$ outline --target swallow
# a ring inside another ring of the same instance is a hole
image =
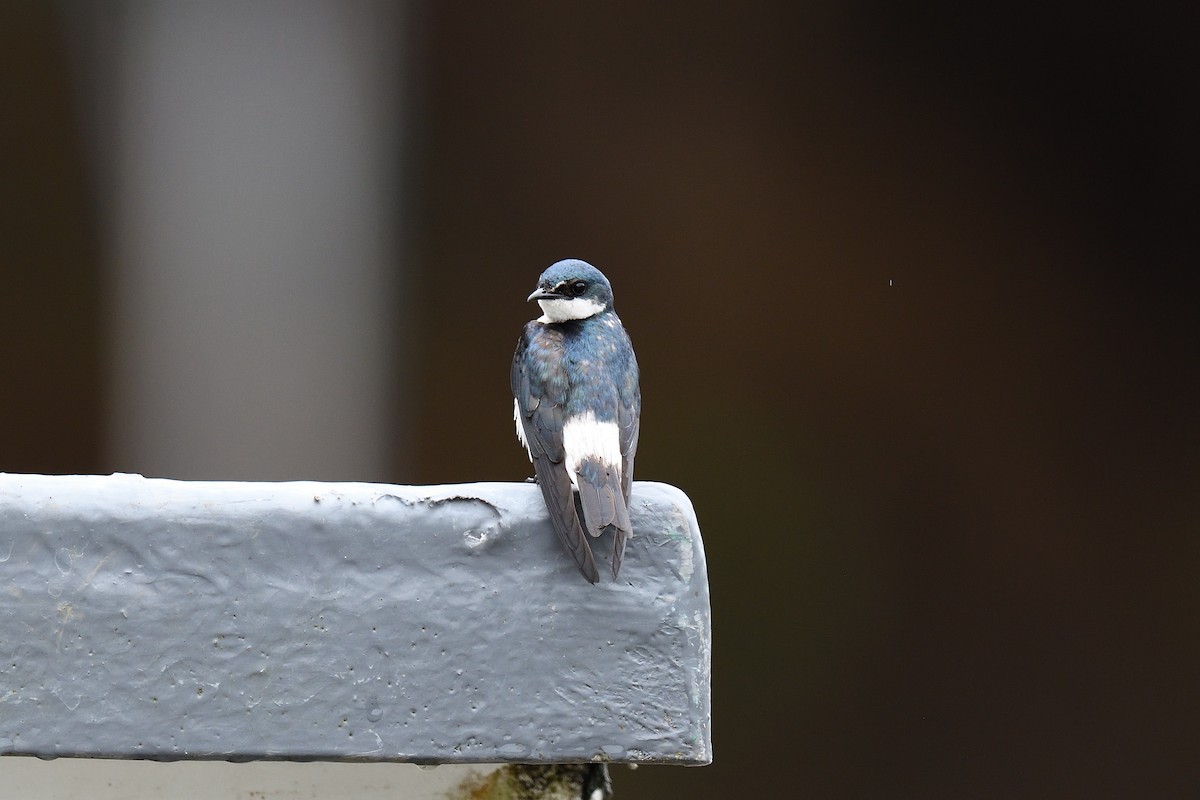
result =
[[[529,455],[556,534],[588,582],[597,583],[600,577],[586,533],[595,538],[608,528],[615,530],[611,566],[614,581],[619,573],[627,542],[632,533],[629,511],[635,457],[639,440],[641,403],[638,366],[630,339],[614,309],[612,288],[606,277],[592,265],[575,258],[551,264],[541,275],[528,301],[537,301],[543,314],[525,325],[512,362],[511,379],[517,435]]]

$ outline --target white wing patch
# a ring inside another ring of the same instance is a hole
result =
[[[597,459],[615,471],[620,482],[622,462],[619,428],[615,421],[602,422],[597,420],[592,412],[586,412],[584,415],[567,420],[563,428],[563,437],[565,456],[565,465],[573,485],[578,488],[576,473],[581,461],[588,459]]]
[[[514,418],[517,436],[519,440],[526,450],[530,460],[532,462],[532,455],[531,450],[523,425],[521,409],[518,399],[514,397]]]
[[[566,299],[542,299],[537,301],[544,313],[538,321],[544,323],[557,323],[572,320],[586,319],[599,313],[604,310],[604,306],[588,298],[568,298]]]

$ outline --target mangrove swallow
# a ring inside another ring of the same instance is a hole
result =
[[[584,261],[568,258],[545,269],[528,301],[536,300],[544,314],[525,325],[512,362],[511,377],[517,435],[527,450],[557,535],[587,580],[595,584],[600,578],[585,532],[595,537],[611,526],[615,531],[611,565],[613,578],[618,576],[627,540],[632,533],[629,508],[641,404],[637,364],[629,337],[614,309],[611,284],[599,270]],[[581,521],[574,495],[578,494]]]

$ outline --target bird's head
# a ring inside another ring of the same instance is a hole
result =
[[[585,319],[613,309],[613,298],[611,286],[603,274],[597,269],[584,261],[576,259],[567,259],[556,263],[545,270],[540,277],[537,288],[527,299],[537,300],[544,314],[542,321],[554,323]]]

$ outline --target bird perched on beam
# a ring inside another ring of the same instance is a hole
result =
[[[557,535],[587,580],[595,584],[600,578],[585,531],[595,538],[609,526],[615,531],[611,565],[614,580],[619,572],[626,544],[632,532],[629,506],[641,406],[638,367],[629,337],[615,311],[611,284],[599,270],[584,261],[568,258],[545,269],[528,301],[537,300],[544,314],[525,325],[512,362],[511,377],[517,435],[526,447]]]

